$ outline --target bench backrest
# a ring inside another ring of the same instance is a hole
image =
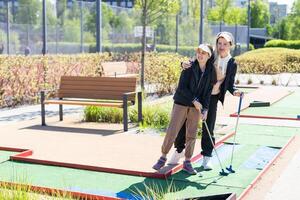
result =
[[[127,73],[127,67],[126,62],[122,61],[123,62],[102,62],[101,64],[103,68],[104,77],[105,76],[114,76],[123,75]]]
[[[136,89],[136,85],[137,77],[121,77],[123,78],[115,77],[91,77],[69,76],[62,76],[60,86],[58,93],[58,98],[79,98],[92,99],[96,99],[123,100],[123,94],[127,92],[134,92]],[[127,96],[129,101],[135,101],[135,94]]]

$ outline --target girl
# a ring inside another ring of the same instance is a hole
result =
[[[233,45],[233,37],[231,33],[227,32],[221,32],[217,34],[216,41],[215,62],[214,60],[215,69],[217,73],[217,83],[213,87],[212,93],[210,99],[208,112],[206,121],[214,143],[215,143],[214,133],[213,133],[215,125],[216,120],[217,108],[218,100],[223,104],[225,99],[225,94],[228,90],[232,95],[236,96],[240,96],[241,92],[236,89],[234,85],[235,77],[237,69],[237,65],[234,58],[230,54],[230,49]],[[202,135],[201,144],[203,159],[202,167],[206,170],[212,169],[210,161],[211,155],[212,157],[213,146],[211,143],[208,133],[204,124],[202,124]],[[186,130],[185,123],[179,132],[175,142],[175,146],[176,150],[172,156],[169,163],[172,164],[178,163],[179,159],[183,156],[185,145],[185,128]],[[183,63],[183,68],[188,68],[192,66],[188,63]]]
[[[166,157],[171,148],[180,129],[186,120],[186,139],[185,144],[186,142],[185,160],[182,168],[190,174],[195,174],[197,173],[192,166],[190,160],[193,154],[197,131],[197,127],[202,111],[203,115],[202,118],[205,117],[208,109],[209,101],[213,86],[216,82],[216,74],[213,62],[212,47],[202,43],[196,50],[196,60],[192,63],[190,68],[182,71],[177,89],[173,98],[174,99],[174,103],[169,126],[167,130],[161,150],[162,154],[158,161],[153,167],[153,169],[158,170],[164,166],[166,162]]]

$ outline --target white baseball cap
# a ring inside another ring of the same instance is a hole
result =
[[[216,41],[220,38],[222,37],[223,38],[232,45],[233,45],[234,41],[234,39],[233,35],[229,32],[223,31],[224,32],[219,32],[217,35]]]
[[[208,45],[206,44],[200,44],[197,48],[196,50],[200,49],[208,53],[211,58],[212,52]]]

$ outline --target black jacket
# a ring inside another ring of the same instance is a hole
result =
[[[237,72],[237,65],[234,58],[231,58],[228,62],[227,66],[226,75],[224,82],[221,84],[220,88],[219,99],[222,103],[223,105],[225,97],[225,96],[227,89],[232,95],[236,89],[234,84],[236,72]]]
[[[187,69],[182,71],[177,89],[173,98],[176,104],[177,103],[186,106],[194,107],[193,103],[192,103],[195,98],[197,98],[201,104],[202,104],[203,108],[208,109],[211,94],[213,86],[212,77],[212,73],[215,73],[212,68],[214,67],[212,63],[207,64],[205,71],[204,70],[203,74],[199,68],[199,65],[197,60],[195,60],[190,68]],[[200,71],[200,75],[198,71],[198,69]]]

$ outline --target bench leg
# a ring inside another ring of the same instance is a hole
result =
[[[43,91],[41,91],[40,95],[41,93],[41,120],[42,126],[45,126],[46,125],[45,120],[45,106],[44,102],[45,98],[45,92]]]
[[[123,122],[124,132],[127,131],[128,131],[128,114],[127,99],[127,95],[124,95],[123,98]]]
[[[138,92],[138,122],[142,122],[143,121],[142,114],[142,92]]]
[[[63,121],[63,105],[61,104],[59,104],[59,120],[62,121]],[[59,98],[61,100],[64,98]]]

